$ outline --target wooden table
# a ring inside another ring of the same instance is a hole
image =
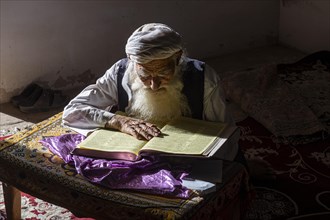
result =
[[[217,191],[202,197],[194,195],[187,199],[170,198],[124,190],[113,190],[90,183],[77,173],[75,168],[64,163],[62,159],[52,153],[38,142],[43,136],[60,135],[71,131],[61,126],[61,113],[60,113],[32,127],[0,142],[0,180],[3,184],[5,202],[8,219],[20,219],[20,190],[43,200],[66,208],[79,217],[88,217],[98,219],[203,219],[213,219],[221,217],[225,219],[239,219],[249,196],[248,177],[243,165],[233,162],[224,163],[224,182],[218,185]]]

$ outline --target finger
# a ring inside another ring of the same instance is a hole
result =
[[[147,126],[148,133],[152,134],[154,136],[159,136],[161,133],[160,129],[155,125],[148,123],[144,124]]]
[[[148,127],[144,130],[148,131],[146,132],[152,135],[152,136],[156,136],[156,137],[161,135],[161,132],[158,128]]]
[[[124,133],[128,133],[135,137],[139,139],[144,139],[149,140],[153,137],[155,136],[159,136],[161,133],[161,131],[154,125],[153,124],[142,121],[142,120],[135,119],[133,120],[129,120],[124,129],[128,131]]]
[[[125,129],[125,133],[129,134],[138,139],[141,140],[145,139],[138,131],[135,126],[129,126]]]
[[[144,139],[149,140],[155,136],[156,136],[155,132],[154,132],[147,126],[143,123],[140,124],[135,126],[134,127],[134,128],[137,132],[139,135],[143,136]]]
[[[138,133],[140,133],[140,130],[138,129],[141,129],[147,132],[147,133],[152,135],[153,136],[159,136],[161,133],[161,131],[154,125],[150,123],[145,122],[141,120],[140,121],[136,120],[137,121],[132,121],[129,126],[131,126],[137,129]]]
[[[142,136],[143,136],[144,139],[149,140],[155,136],[151,134],[146,130],[141,129],[138,133]]]
[[[149,127],[153,127],[157,128],[157,126],[151,123],[145,122],[145,124]]]
[[[138,125],[141,129],[147,132],[147,133],[153,135],[151,136],[156,136],[160,134],[160,130],[156,127],[155,126],[153,127],[148,126],[146,123],[142,123]]]

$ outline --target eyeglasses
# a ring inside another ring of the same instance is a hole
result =
[[[136,67],[138,77],[144,82],[150,80],[151,80],[156,77],[162,80],[168,81],[173,75],[174,73],[174,67],[175,67],[172,63],[172,65],[163,66],[159,66],[159,68],[155,67],[151,68],[145,67],[143,65],[139,64],[137,64],[137,69]]]

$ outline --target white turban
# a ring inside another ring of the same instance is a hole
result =
[[[133,33],[128,39],[126,46],[126,54],[131,60],[136,62],[142,64],[158,59],[164,59],[169,57],[173,55],[178,51],[182,50],[182,41],[181,37],[178,33],[168,26],[163,24],[157,23],[151,23],[143,25],[133,32]]]

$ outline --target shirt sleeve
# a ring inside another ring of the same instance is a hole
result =
[[[214,121],[219,121],[229,123],[234,123],[234,122],[229,111],[228,112],[228,107],[226,105],[226,101],[224,92],[220,84],[220,78],[219,76],[214,69],[207,65],[205,65],[204,76],[204,118],[205,120]]]
[[[109,69],[106,72],[103,76],[96,81],[96,83],[88,86],[74,98],[70,102],[64,109],[62,118],[63,124],[67,126],[79,128],[92,129],[100,127],[104,127],[106,122],[111,119],[114,114],[110,112],[110,108],[118,104],[117,76],[119,65],[118,67],[118,62]]]
[[[205,76],[204,81],[204,119],[211,121],[219,121],[228,123],[232,125],[236,125],[230,113],[226,104],[225,94],[220,84],[220,78],[216,71],[206,64],[204,72]],[[226,158],[229,160],[234,160],[236,155],[239,150],[238,142],[239,140],[239,135],[235,135],[231,141],[231,148],[227,153],[233,157],[231,158]]]

